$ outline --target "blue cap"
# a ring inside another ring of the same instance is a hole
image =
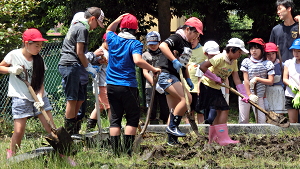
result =
[[[295,40],[294,40],[291,47],[289,48],[290,50],[293,49],[300,49],[300,38],[299,38]]]
[[[146,35],[147,46],[148,45],[154,45],[158,44],[161,40],[160,35],[158,32],[154,31],[150,32]]]

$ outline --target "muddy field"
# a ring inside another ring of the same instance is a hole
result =
[[[164,141],[166,136],[165,134],[158,134],[148,133],[141,146],[141,158],[147,162],[147,166],[133,166],[131,167],[142,168],[289,168],[300,167],[299,163],[300,143],[300,136],[289,136],[283,134],[279,136],[271,135],[236,135],[232,136],[232,139],[241,141],[239,144],[233,144],[226,146],[220,146],[215,143],[211,144],[207,144],[208,140],[208,136],[202,136],[198,137],[190,135],[187,137],[181,140],[182,144],[181,146],[173,147],[168,146]],[[185,166],[176,165],[181,162],[183,163],[189,163],[189,165]],[[193,161],[198,161],[198,163],[190,163]],[[290,164],[286,164],[287,161]]]

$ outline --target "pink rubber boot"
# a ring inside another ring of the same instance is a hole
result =
[[[7,151],[7,159],[11,158],[14,154],[15,153],[11,150],[9,149],[5,150]]]
[[[209,140],[208,144],[210,144],[214,142],[215,140],[216,142],[217,136],[215,129],[215,126],[211,125],[209,127],[209,138],[208,136]]]
[[[216,141],[219,145],[224,146],[228,145],[229,144],[234,144],[239,143],[239,141],[231,140],[228,134],[228,129],[227,124],[221,124],[213,126],[215,127],[215,131],[217,135],[217,137]]]

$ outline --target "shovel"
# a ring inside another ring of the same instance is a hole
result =
[[[42,107],[41,110],[41,111],[47,122],[50,125],[51,129],[51,133],[45,137],[45,138],[53,148],[61,154],[67,155],[67,154],[71,152],[71,146],[73,142],[73,141],[70,134],[62,127],[61,127],[57,129],[53,123],[51,122],[49,117],[46,112]],[[23,68],[25,75],[25,79],[21,78],[21,76],[19,75],[17,75],[17,79],[18,78],[25,83],[28,88],[29,91],[35,101],[35,102],[39,102],[39,99],[38,99],[36,94],[32,87],[28,81],[28,74],[25,68],[23,66]]]
[[[180,78],[182,85],[185,99],[187,108],[187,112],[186,114],[192,129],[197,136],[200,136],[200,132],[199,134],[197,123],[196,125],[194,117],[192,117],[190,112],[191,110],[190,104],[187,92],[186,90],[187,90],[184,85],[183,83],[184,81],[182,80],[184,80],[182,72],[182,68],[179,72]]]
[[[133,152],[137,153],[139,149],[141,143],[146,130],[150,120],[150,116],[153,106],[155,94],[157,81],[158,81],[158,76],[157,74],[155,75],[154,73],[153,78],[153,84],[152,88],[150,104],[148,109],[147,112],[146,120],[144,126],[141,131],[139,135],[136,138],[133,143]]]
[[[282,115],[280,115],[272,111],[269,111],[269,112],[265,110],[255,103],[253,101],[249,100],[248,99],[248,103],[249,103],[258,109],[266,115],[267,119],[266,123],[272,124],[277,126],[286,128],[290,126],[290,123],[288,119]],[[237,95],[243,98],[245,98],[245,96],[244,96],[240,93],[231,87],[227,85],[223,84],[219,84],[222,86],[227,88],[232,92]]]

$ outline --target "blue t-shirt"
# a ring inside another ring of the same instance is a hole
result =
[[[133,39],[127,39],[120,37],[113,32],[111,31],[106,34],[107,35],[106,40],[108,44],[109,52],[109,59],[107,68],[107,72],[106,80],[107,84],[116,85],[122,86],[137,87],[138,85],[136,78],[135,63],[134,63],[132,55],[134,54],[138,54],[142,55],[142,51],[143,45],[140,41]]]

